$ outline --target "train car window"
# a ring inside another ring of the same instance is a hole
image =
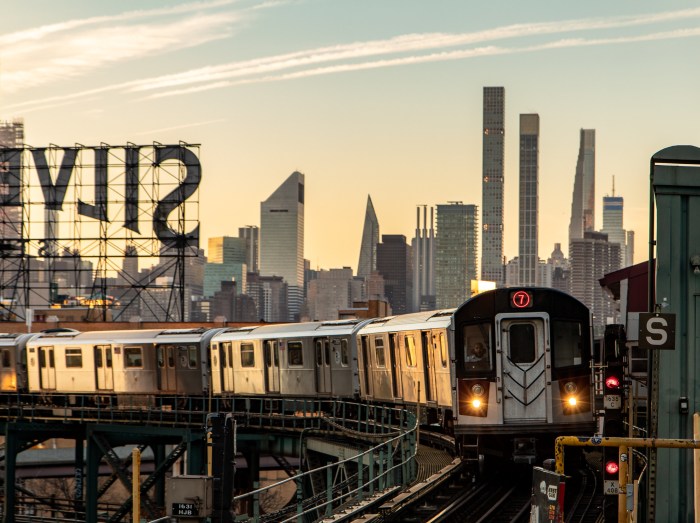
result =
[[[112,351],[111,347],[107,347],[105,351],[105,355],[106,367],[108,368],[112,368],[113,359],[112,358]]]
[[[232,342],[228,342],[226,345],[228,350],[228,357],[229,367],[233,368],[233,346]]]
[[[94,351],[95,357],[95,365],[98,369],[99,368],[103,367],[103,363],[102,352],[99,346],[97,346]]]
[[[330,344],[329,340],[325,340],[324,346],[325,364],[326,366],[330,366],[331,359],[330,352]]]
[[[581,322],[552,320],[551,325],[552,333],[551,340],[553,360],[555,368],[559,368],[580,365],[582,364],[583,343]]]
[[[229,343],[222,343],[221,348],[220,354],[221,362],[221,368],[226,368],[227,364],[226,348],[228,344]]]
[[[241,359],[241,367],[255,367],[254,349],[253,344],[246,343],[241,345],[240,349]]]
[[[157,360],[157,364],[159,368],[163,368],[165,365],[165,360],[164,347],[160,345],[156,347]]]
[[[535,326],[530,323],[513,323],[508,328],[510,357],[511,361],[516,364],[532,363],[535,359],[536,355]]]
[[[318,338],[315,342],[316,364],[319,368],[323,363],[323,356],[322,347],[323,341],[319,339]]]
[[[375,351],[377,362],[377,366],[382,368],[386,367],[384,341],[381,337],[377,337],[374,339],[375,345]]]
[[[65,354],[65,364],[67,368],[82,368],[83,364],[82,359],[82,350],[79,348],[67,348]]]
[[[264,344],[264,348],[263,352],[264,356],[264,362],[266,367],[269,368],[272,366],[272,354],[271,356],[272,351],[271,342],[269,341],[265,341]]]
[[[466,325],[463,330],[464,362],[464,366],[465,370],[488,370],[493,368],[490,338],[490,323],[481,323],[479,324]]]
[[[3,349],[2,352],[2,366],[5,368],[10,368],[11,366],[11,357],[10,350],[8,349]]]
[[[44,348],[40,346],[39,351],[39,364],[40,368],[46,368],[45,352]]]
[[[437,343],[439,344],[439,350],[442,368],[446,368],[448,363],[448,356],[447,345],[444,334],[445,333],[441,332],[436,336]]]
[[[404,344],[406,359],[407,366],[412,367],[417,367],[416,351],[415,340],[412,335],[407,335],[404,339]]]
[[[349,365],[349,344],[348,340],[343,339],[342,341],[341,339],[341,365],[345,367]]]
[[[189,345],[188,348],[188,364],[189,368],[194,369],[196,369],[198,361],[197,360],[197,346],[193,345]]]
[[[142,351],[140,347],[124,347],[124,357],[125,367],[130,368],[143,368],[143,362]]]
[[[345,367],[349,365],[348,346],[348,342],[346,339],[342,339],[341,342],[341,365]]]
[[[291,366],[303,366],[303,347],[301,342],[297,341],[292,341],[287,343],[288,353],[288,364]]]
[[[175,348],[176,347],[170,345],[166,346],[167,357],[168,367],[171,368],[175,368]]]

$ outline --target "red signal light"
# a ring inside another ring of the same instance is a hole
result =
[[[608,461],[605,466],[605,470],[607,474],[613,475],[617,474],[619,470],[619,466],[617,462],[615,461]]]
[[[610,376],[606,378],[605,383],[606,387],[610,389],[616,389],[620,387],[620,380],[618,377],[614,376]]]

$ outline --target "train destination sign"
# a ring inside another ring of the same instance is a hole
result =
[[[663,313],[639,313],[639,330],[638,345],[640,349],[662,349],[673,350],[675,347],[675,314]]]

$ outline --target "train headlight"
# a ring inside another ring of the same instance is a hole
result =
[[[572,377],[559,381],[559,388],[560,398],[563,415],[574,415],[590,411],[591,407],[590,396],[590,386],[586,377]]]
[[[459,415],[468,416],[484,417],[488,416],[489,394],[489,381],[482,379],[477,380],[469,379],[461,379],[458,386],[459,394]]]

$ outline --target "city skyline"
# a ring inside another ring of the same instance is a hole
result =
[[[617,193],[625,198],[625,230],[636,230],[637,262],[644,260],[648,219],[648,161],[653,152],[676,143],[698,143],[700,135],[693,123],[700,114],[694,91],[699,73],[689,68],[700,31],[700,10],[679,2],[614,5],[598,2],[584,6],[554,7],[541,1],[508,9],[448,2],[438,11],[417,2],[342,3],[313,1],[267,2],[217,0],[197,3],[150,2],[106,4],[76,1],[67,6],[37,0],[11,6],[0,39],[0,120],[25,119],[25,142],[33,146],[138,142],[201,143],[202,183],[199,194],[202,248],[208,238],[236,234],[237,227],[259,223],[259,204],[296,169],[306,175],[305,257],[317,268],[356,267],[367,198],[370,194],[383,233],[413,236],[415,205],[435,205],[457,200],[481,208],[483,86],[503,86],[506,90],[504,254],[510,259],[518,253],[518,114],[540,113],[540,200],[539,257],[545,260],[557,241],[568,254],[568,232],[580,129],[596,129],[596,187],[607,188],[615,175]],[[595,195],[596,224],[601,224],[603,189]],[[670,72],[668,78],[649,73],[658,69]]]

